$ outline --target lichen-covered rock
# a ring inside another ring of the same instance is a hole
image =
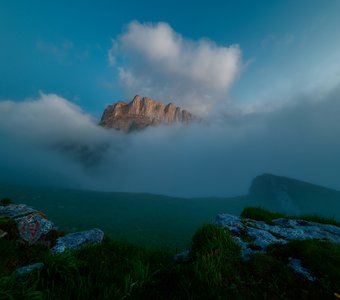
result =
[[[43,240],[46,235],[52,230],[57,229],[53,222],[47,219],[44,214],[31,207],[24,204],[10,204],[6,206],[0,206],[0,216],[7,217],[15,221],[18,231],[20,238],[27,242],[31,245]]]
[[[86,245],[99,243],[102,242],[104,236],[104,232],[101,230],[96,228],[90,230],[79,232],[69,234],[62,237],[58,238],[56,244],[51,250],[52,253],[61,253],[65,251],[66,250],[73,249],[77,249],[82,246]]]
[[[56,230],[54,223],[49,220],[43,215],[39,213],[35,213],[16,219],[17,223],[17,227],[19,232],[19,234],[22,239],[30,244],[34,244],[41,240],[52,230]]]
[[[238,233],[242,230],[245,229],[245,226],[241,221],[239,217],[234,215],[228,214],[219,214],[217,216],[216,215],[215,224],[221,227],[227,227],[229,230],[233,232]]]
[[[291,240],[317,239],[323,241],[328,241],[334,243],[340,243],[340,228],[334,225],[324,224],[302,220],[289,219],[283,218],[273,220],[274,225],[266,224],[265,222],[248,219],[242,219],[239,217],[227,214],[219,214],[216,218],[216,225],[229,230],[234,238],[241,246],[243,256],[248,256],[254,252],[263,251],[271,244],[284,244]]]

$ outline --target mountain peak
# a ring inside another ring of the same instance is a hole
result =
[[[100,125],[107,128],[112,128],[126,132],[143,129],[149,126],[154,126],[162,123],[166,124],[179,123],[185,123],[187,124],[196,119],[196,117],[190,113],[172,103],[165,104],[154,100],[148,97],[142,97],[136,94],[131,102],[127,103],[120,101],[108,106],[105,110],[100,121]]]

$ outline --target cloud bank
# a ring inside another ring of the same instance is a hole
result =
[[[320,99],[313,101],[313,95],[309,95],[271,113],[236,114],[213,120],[188,126],[162,126],[148,129],[139,133],[126,135],[99,127],[94,119],[82,111],[79,107],[56,95],[50,94],[41,94],[38,98],[17,103],[10,101],[0,101],[0,182],[57,186],[101,190],[156,193],[180,196],[226,196],[243,194],[247,192],[251,179],[255,176],[265,172],[292,177],[339,189],[340,151],[340,141],[338,137],[340,130],[339,116],[340,112],[340,86]]]
[[[148,23],[142,24],[136,21],[130,23],[124,32],[114,40],[108,55],[110,64],[118,71],[121,84],[129,98],[137,94],[151,96],[156,99],[166,101],[174,101],[190,111],[202,114],[206,113],[217,103],[225,103],[228,99],[228,92],[230,88],[242,69],[241,50],[238,45],[224,46],[218,45],[207,39],[195,41],[187,39],[175,31],[166,23]]]

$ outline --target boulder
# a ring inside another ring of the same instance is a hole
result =
[[[56,230],[57,229],[53,222],[47,219],[45,215],[31,207],[24,204],[10,204],[6,206],[0,206],[0,216],[4,216],[14,220],[16,223],[19,235],[23,240],[27,242],[31,245],[43,240],[46,235],[52,230]]]
[[[56,245],[51,249],[52,254],[53,253],[61,253],[65,251],[66,250],[73,249],[77,249],[84,245],[95,244],[102,242],[104,236],[104,232],[101,230],[96,228],[90,230],[79,232],[71,233],[57,239]]]
[[[38,213],[35,213],[16,219],[17,223],[17,227],[19,232],[20,237],[31,245],[36,243],[41,240],[43,240],[46,235],[52,230],[56,230],[57,229],[53,222],[47,219],[45,216]]]

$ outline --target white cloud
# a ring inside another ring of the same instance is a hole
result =
[[[91,188],[97,184],[93,174],[95,167],[99,165],[106,152],[110,151],[117,152],[123,144],[120,140],[121,134],[113,134],[97,125],[98,121],[83,112],[80,107],[57,95],[41,93],[37,99],[31,99],[20,102],[8,101],[0,101],[0,166],[0,180],[31,184],[48,185],[52,184],[75,187]]]
[[[190,40],[177,33],[166,23],[147,23],[131,22],[124,33],[114,40],[108,54],[109,63],[116,66],[122,86],[127,91],[127,96],[131,97],[135,94],[141,94],[165,101],[172,101],[192,111],[199,112],[206,112],[218,101],[227,101],[229,90],[242,69],[241,52],[239,45],[223,46],[219,45],[207,39],[203,39],[196,41]]]
[[[14,135],[21,139],[34,140],[46,144],[72,140],[82,141],[90,137],[94,140],[103,136],[98,128],[89,115],[84,114],[79,107],[61,97],[54,94],[46,94],[40,93],[40,98],[17,103],[9,101],[4,102],[0,102],[0,114],[1,118],[0,122],[2,129],[6,128]]]

